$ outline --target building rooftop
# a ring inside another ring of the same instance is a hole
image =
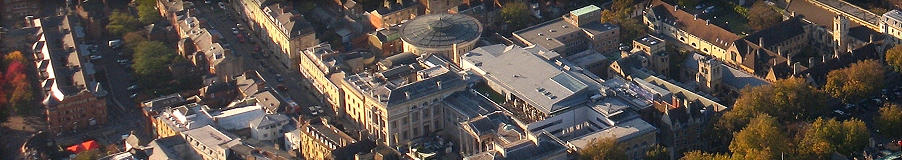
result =
[[[287,116],[280,114],[268,114],[254,119],[250,121],[250,125],[253,127],[254,126],[258,128],[264,127],[288,121],[290,118]]]
[[[880,18],[878,15],[874,14],[869,11],[862,8],[846,2],[838,0],[809,0],[818,2],[835,9],[839,10],[839,11],[853,16],[863,20],[868,23],[875,26],[880,24]],[[810,15],[813,16],[815,15]]]
[[[733,41],[741,38],[739,36],[716,25],[710,24],[705,19],[699,19],[694,15],[682,10],[676,9],[671,5],[658,0],[653,1],[653,7],[651,10],[655,14],[657,20],[675,26],[675,27],[685,31],[689,34],[694,35],[705,41],[709,42],[723,49],[727,49]]]
[[[418,47],[447,47],[456,44],[473,41],[479,38],[482,33],[483,27],[481,23],[476,19],[467,15],[444,13],[436,13],[416,17],[401,27],[401,37],[403,41]]]
[[[602,9],[594,5],[589,5],[587,6],[586,6],[576,10],[570,11],[570,15],[571,14],[579,16],[589,13],[596,12]]]
[[[788,12],[794,12],[798,15],[804,15],[804,19],[816,24],[822,26],[826,28],[828,32],[832,32],[834,24],[832,19],[840,14],[832,12],[824,8],[818,6],[808,0],[800,0],[798,1],[790,1],[789,5],[786,10]],[[849,28],[854,27],[862,25],[854,21],[849,21]]]
[[[888,11],[881,16],[893,19],[897,21],[902,21],[902,11],[896,10],[895,9],[890,11]],[[893,26],[897,28],[902,28],[902,27],[898,26]]]
[[[596,34],[618,28],[618,26],[609,23],[591,22],[580,27],[566,21],[562,17],[536,25],[528,27],[518,31],[514,32],[515,35],[525,40],[530,45],[539,45],[548,48],[558,48],[567,45],[562,42],[566,42],[564,39],[573,37],[562,37],[565,35],[571,35],[575,32],[584,32],[592,34]]]
[[[806,34],[805,28],[806,22],[803,21],[801,16],[797,16],[789,19],[776,24],[772,26],[753,33],[743,38],[752,42],[759,42],[759,38],[763,38],[765,42],[763,47],[768,48],[777,44],[782,44],[789,39],[802,34]]]
[[[585,149],[593,140],[600,139],[608,137],[613,137],[620,141],[632,139],[638,136],[644,135],[650,132],[655,132],[657,129],[650,124],[639,118],[634,118],[631,120],[625,121],[609,128],[593,133],[577,138],[571,140],[566,143],[571,146],[581,149]]]
[[[294,10],[289,6],[285,5],[281,3],[274,3],[265,7],[263,10],[265,12],[271,17],[270,20],[275,24],[280,27],[281,33],[285,34],[289,39],[315,32],[312,27],[312,26],[301,14]]]
[[[357,141],[342,131],[337,129],[327,122],[320,119],[311,119],[306,125],[298,129],[303,133],[320,140],[323,146],[329,147],[333,150],[344,146],[341,145],[346,145],[350,144],[357,143]],[[324,143],[328,141],[330,143]]]
[[[371,96],[372,99],[377,100],[384,105],[391,107],[413,100],[430,95],[434,93],[455,88],[467,83],[456,73],[442,66],[437,66],[420,70],[421,66],[417,64],[410,65],[400,66],[385,71],[374,73],[362,73],[346,77],[345,80],[357,87],[357,90],[367,95]],[[406,78],[414,74],[424,79],[417,81],[412,81]]]
[[[224,150],[238,144],[234,143],[236,142],[240,143],[240,139],[234,139],[225,134],[217,129],[208,125],[203,127],[182,132],[186,136],[195,139],[203,145],[209,148],[213,148],[216,150]]]
[[[37,60],[36,65],[41,72],[39,74],[43,80],[41,83],[43,90],[48,91],[44,104],[49,105],[63,100],[67,97],[77,95],[83,92],[89,92],[95,96],[100,97],[106,96],[109,93],[93,78],[96,71],[93,64],[86,59],[92,53],[89,53],[86,45],[81,42],[84,35],[83,30],[79,29],[78,23],[75,19],[68,16],[50,17],[35,19],[36,28],[39,28],[38,42],[33,44],[32,48]]]
[[[588,97],[577,96],[599,88],[601,84],[582,73],[587,72],[575,66],[567,66],[560,63],[544,59],[538,55],[544,52],[552,52],[540,47],[531,47],[523,48],[516,46],[492,45],[477,48],[465,54],[462,58],[473,67],[464,69],[474,69],[487,80],[500,85],[507,92],[515,95],[540,111],[549,114],[586,100]]]
[[[442,99],[442,102],[451,108],[462,114],[468,118],[473,118],[482,115],[487,115],[499,110],[500,106],[492,102],[485,98],[481,97],[477,97],[478,95],[469,91],[459,91],[452,94]]]

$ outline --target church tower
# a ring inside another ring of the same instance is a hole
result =
[[[713,93],[720,84],[721,86],[722,76],[722,72],[723,68],[719,61],[715,60],[712,58],[706,58],[704,59],[700,59],[698,63],[698,72],[696,76],[696,80],[699,84],[699,88],[703,91],[709,93]]]
[[[833,34],[834,49],[842,53],[846,52],[849,44],[848,31],[849,33],[849,19],[841,15],[838,15],[834,18],[832,35]]]

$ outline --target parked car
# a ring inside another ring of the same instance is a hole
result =
[[[283,90],[287,90],[287,86],[286,88],[283,84],[279,84],[277,87],[277,89],[285,91]]]
[[[93,60],[97,60],[102,59],[102,56],[100,55],[92,55],[89,57]]]
[[[232,29],[232,33],[237,35],[240,34],[239,30],[238,29],[233,27]]]
[[[254,51],[257,52],[258,52],[262,49],[258,46],[260,45],[255,45],[254,47]]]
[[[284,80],[285,79],[281,76],[283,75],[277,74],[276,75],[278,83],[279,82],[283,82]]]
[[[140,88],[138,85],[133,85],[129,87],[126,89],[130,91],[136,90]]]
[[[122,40],[118,39],[114,40],[112,40],[108,42],[109,47],[113,48],[117,48],[121,46],[122,42]]]
[[[138,94],[136,93],[133,94],[129,97],[133,99],[136,98]]]
[[[224,2],[219,2],[219,4],[218,4],[221,9],[226,10],[226,6]]]
[[[130,61],[126,59],[121,59],[117,60],[117,62],[124,65],[128,63],[130,63]]]

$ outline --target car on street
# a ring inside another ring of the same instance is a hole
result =
[[[92,55],[89,57],[93,60],[97,60],[102,59],[102,56],[100,55]]]
[[[139,89],[139,86],[137,85],[133,85],[129,87],[128,86],[127,90],[131,91]]]
[[[120,47],[122,43],[122,40],[118,39],[114,40],[110,40],[108,43],[109,47],[116,48]]]
[[[225,10],[226,9],[226,5],[225,2],[219,2],[218,4],[221,9]]]
[[[236,23],[236,27],[237,26],[239,30],[244,30],[243,25],[240,24],[242,23]]]
[[[232,33],[237,35],[240,34],[239,30],[238,29],[233,27],[232,29]]]
[[[240,43],[245,43],[246,42],[245,38],[242,34],[238,34],[237,37]]]
[[[138,94],[136,93],[133,94],[129,97],[133,99],[136,98]]]
[[[125,59],[120,59],[118,60],[117,61],[117,62],[124,65],[130,62],[129,60]]]
[[[277,89],[284,91],[287,90],[287,86],[286,88],[283,84],[279,84],[278,86],[277,84]]]
[[[262,49],[259,47],[260,46],[255,44],[254,47],[254,51],[256,52],[258,52]]]
[[[285,79],[281,76],[283,75],[277,74],[276,75],[278,83],[279,82],[283,82],[284,80]]]
[[[212,1],[210,0],[205,0],[205,3],[208,4],[212,4]]]

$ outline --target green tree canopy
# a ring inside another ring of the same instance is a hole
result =
[[[113,11],[109,17],[109,22],[106,26],[107,31],[112,34],[118,37],[123,35],[128,32],[136,30],[138,27],[138,19],[131,15],[120,11]]]
[[[599,139],[594,140],[585,148],[579,151],[580,159],[589,160],[623,160],[628,159],[624,149],[620,146],[616,139],[612,137],[607,138]]]
[[[707,153],[697,150],[692,151],[686,152],[682,158],[679,159],[683,160],[728,160],[730,159],[729,155],[715,154]]]
[[[635,39],[647,33],[646,28],[648,27],[643,24],[638,20],[633,18],[630,18],[630,14],[634,11],[635,8],[633,8],[634,0],[615,0],[612,4],[612,9],[608,10],[603,10],[601,13],[601,22],[606,22],[614,24],[620,26],[620,40],[627,41]]]
[[[883,86],[884,71],[881,64],[875,60],[867,60],[854,63],[846,68],[830,71],[827,77],[827,82],[824,89],[833,96],[842,100],[847,103],[867,97],[872,94],[873,94]]]
[[[765,114],[758,114],[749,124],[749,125],[734,135],[734,139],[729,146],[733,158],[744,159],[780,159],[782,154],[790,153],[790,149],[788,143],[790,142],[784,133],[782,127],[775,118]]]
[[[126,48],[134,50],[135,47],[142,42],[149,40],[146,37],[144,32],[140,31],[132,31],[134,32],[129,32],[123,36],[123,41],[126,47]]]
[[[158,90],[164,88],[172,78],[168,68],[168,66],[173,60],[173,58],[177,56],[174,50],[166,46],[162,42],[154,41],[145,41],[139,43],[134,49],[135,52],[133,56],[134,61],[133,68],[139,79],[139,85],[150,90]]]
[[[770,85],[743,89],[730,112],[726,112],[718,122],[716,128],[725,130],[729,133],[735,132],[749,123],[749,119],[753,118],[755,115],[763,113],[773,116],[780,121],[800,120],[811,119],[826,114],[829,110],[826,105],[827,94],[810,86],[802,78],[790,78],[779,80]]]
[[[855,156],[853,154],[864,149],[868,143],[869,134],[865,124],[861,120],[853,119],[847,121],[841,122],[831,119],[826,119],[817,118],[804,132],[803,137],[799,144],[799,153],[807,157],[816,157],[816,159],[829,159],[832,153],[837,152],[846,156]]]
[[[902,45],[897,45],[887,50],[885,59],[886,59],[887,64],[891,66],[898,72],[902,72]]]
[[[502,6],[501,11],[501,18],[504,23],[508,25],[508,31],[516,31],[532,25],[533,21],[534,21],[528,6],[524,3],[519,1],[511,1],[506,3]]]
[[[655,145],[650,146],[646,152],[645,158],[643,159],[650,160],[659,160],[670,159],[670,157],[667,149],[663,146],[657,144],[653,144]]]
[[[877,129],[879,130],[881,134],[889,138],[902,138],[902,127],[897,126],[902,123],[902,109],[896,104],[887,104],[879,109],[879,115],[875,119]]]
[[[756,1],[748,11],[748,18],[750,27],[755,30],[762,30],[782,21],[782,16],[771,6],[767,4],[762,1]]]

